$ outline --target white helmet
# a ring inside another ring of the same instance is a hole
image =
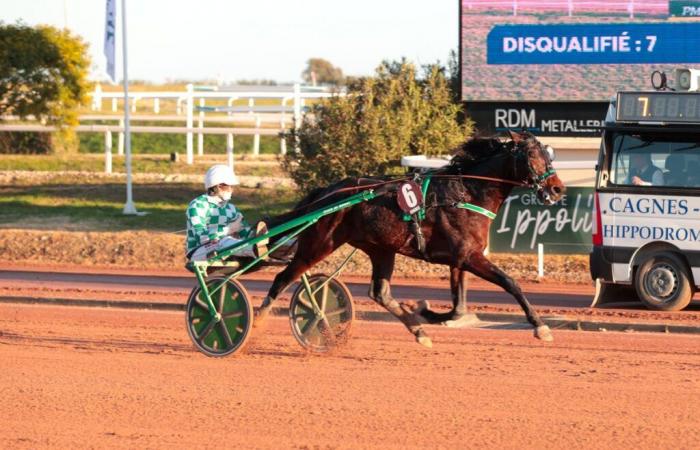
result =
[[[239,181],[229,166],[222,164],[217,164],[208,169],[205,175],[204,183],[206,189],[222,184],[231,185],[238,185]]]

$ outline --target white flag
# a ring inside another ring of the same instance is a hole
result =
[[[107,66],[106,70],[112,81],[116,81],[115,74],[115,42],[116,20],[116,0],[106,0],[106,14],[105,31],[104,52],[107,62]]]

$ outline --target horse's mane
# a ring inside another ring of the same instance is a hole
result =
[[[453,156],[450,164],[447,169],[450,172],[469,167],[500,152],[503,148],[503,144],[499,138],[494,136],[476,136],[459,145],[451,152]]]

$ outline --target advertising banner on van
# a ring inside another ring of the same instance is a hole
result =
[[[584,23],[582,24],[548,25],[496,25],[489,33],[487,40],[487,64],[652,64],[675,63],[700,63],[700,23],[632,23],[616,24]]]
[[[566,254],[587,253],[591,250],[592,214],[594,198],[594,189],[589,187],[568,187],[565,196],[556,204],[548,206],[542,204],[533,191],[524,189],[515,189],[503,204],[490,228],[489,245],[490,251],[496,253],[529,253],[536,252],[538,243],[544,244],[545,253]]]

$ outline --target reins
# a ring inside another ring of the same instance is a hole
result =
[[[454,178],[452,179],[463,178],[474,179],[479,180],[496,182],[505,184],[509,184],[514,186],[523,187],[529,186],[526,182],[519,182],[506,179],[491,177],[472,175],[436,174],[432,175],[433,178]]]
[[[491,177],[478,175],[456,174],[442,174],[438,171],[445,169],[441,169],[431,173],[429,172],[424,175],[434,178],[451,179],[471,179],[506,184],[518,187],[533,187],[532,184],[538,184],[555,174],[554,168],[548,167],[544,174],[537,176],[528,161],[528,165],[529,175],[533,175],[533,183],[522,181],[515,181],[503,178]],[[313,201],[304,205],[294,209],[284,215],[292,214],[298,211],[306,209],[328,198],[344,192],[352,192],[361,189],[371,189],[399,183],[416,179],[415,174],[411,176],[406,176],[369,184],[350,186],[332,191]],[[363,179],[358,177],[358,182]]]

